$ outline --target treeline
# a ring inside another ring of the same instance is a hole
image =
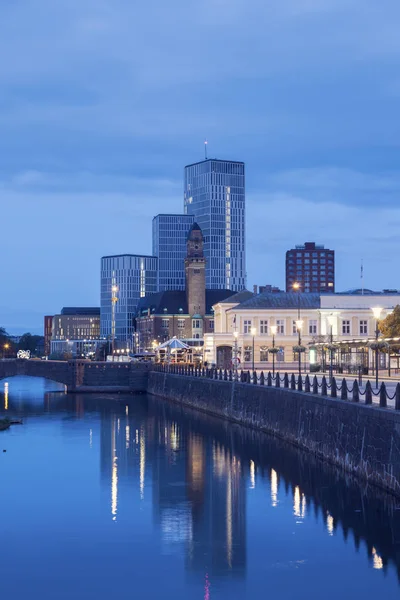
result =
[[[23,334],[20,338],[18,343],[16,343],[3,327],[0,327],[0,356],[4,358],[16,356],[18,350],[29,350],[32,356],[38,356],[44,354],[44,337],[39,335],[34,335],[29,332]]]

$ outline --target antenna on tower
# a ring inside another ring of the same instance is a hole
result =
[[[363,263],[363,259],[361,259],[361,292],[363,296],[364,294],[364,272]]]
[[[207,160],[207,147],[208,143],[207,139],[205,139],[204,144],[205,156],[205,160]]]

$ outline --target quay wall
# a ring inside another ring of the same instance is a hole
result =
[[[223,381],[151,371],[148,378],[148,393],[184,405],[272,434],[310,452],[314,455],[393,493],[400,497],[400,412],[392,410],[281,388],[267,387],[235,382]]]

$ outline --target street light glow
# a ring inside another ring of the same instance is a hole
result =
[[[296,320],[296,326],[298,331],[301,331],[303,326],[303,320],[299,319],[300,320]]]
[[[252,336],[255,336],[257,332],[256,328],[254,326],[253,328],[252,326],[251,331]]]
[[[300,283],[296,282],[294,282],[292,286],[294,290],[299,290],[300,288]]]
[[[376,320],[379,320],[383,309],[380,307],[374,307],[371,309],[373,312],[374,316]]]
[[[236,331],[234,331],[233,334],[236,339],[238,338],[238,332]]]
[[[276,335],[277,331],[277,327],[276,325],[272,325],[271,324],[270,329],[272,335]]]

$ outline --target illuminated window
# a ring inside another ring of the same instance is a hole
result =
[[[260,348],[260,362],[267,362],[268,360],[268,348],[267,346],[263,346],[261,347]]]

